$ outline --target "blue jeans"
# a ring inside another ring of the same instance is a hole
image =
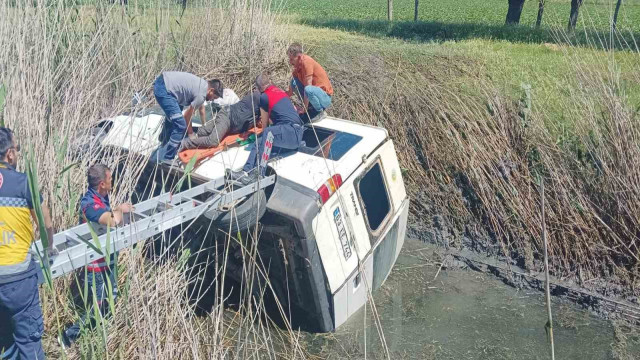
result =
[[[310,85],[304,86],[301,81],[294,77],[291,82],[291,87],[293,90],[294,94],[299,95],[303,100],[305,95],[308,99],[311,108],[309,110],[311,117],[315,116],[311,114],[312,108],[316,114],[326,109],[330,106],[332,102],[332,98],[323,90],[319,87]]]
[[[41,343],[41,337],[44,331],[44,327],[41,308],[39,300],[37,275],[35,274],[27,278],[9,283],[0,284],[0,312],[3,313],[1,326],[8,330],[10,327],[13,337],[13,343],[0,356],[1,359],[45,359],[45,355]],[[10,318],[10,322],[4,322]]]
[[[109,313],[108,292],[108,286],[107,279],[111,283],[113,300],[116,301],[118,293],[117,282],[113,271],[109,270],[106,270],[102,272],[95,272],[87,271],[85,281],[87,282],[88,294],[91,298],[94,290],[95,290],[96,297],[95,299],[101,314],[105,316]],[[66,335],[71,341],[75,341],[79,336],[82,328],[85,327],[88,322],[90,322],[94,314],[93,307],[93,301],[87,303],[92,305],[87,309],[80,319],[65,331]]]
[[[262,155],[268,132],[271,132],[273,136],[273,145],[271,155],[271,157],[281,154],[285,150],[297,150],[299,147],[302,140],[303,129],[302,125],[286,123],[269,126],[263,132],[252,148],[248,158],[243,168],[244,171],[248,172],[255,168],[258,164],[259,157],[258,154]]]
[[[183,107],[179,105],[176,97],[168,92],[162,74],[154,81],[154,95],[158,103],[166,114],[163,131],[169,136],[167,141],[162,140],[159,148],[155,150],[151,157],[151,161],[158,162],[165,160],[173,160],[175,157],[180,144],[186,133],[187,125],[182,113]]]

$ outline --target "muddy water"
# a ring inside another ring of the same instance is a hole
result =
[[[546,310],[542,293],[532,290],[519,290],[504,284],[492,275],[456,268],[439,269],[442,250],[415,240],[407,240],[393,271],[383,286],[374,296],[375,305],[391,359],[549,359],[549,345],[545,331]],[[574,304],[555,298],[552,306],[557,359],[640,359],[640,332],[636,329],[625,328],[596,317]],[[374,320],[373,313],[369,307],[360,311],[334,333],[320,335],[306,334],[304,341],[309,352],[322,358],[338,359],[382,359],[386,357]]]

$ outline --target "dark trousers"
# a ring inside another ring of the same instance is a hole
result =
[[[39,299],[38,288],[37,275],[35,274],[27,278],[9,283],[0,284],[0,326],[3,327],[3,334],[9,330],[13,334],[6,334],[13,337],[13,342],[0,356],[1,359],[45,359],[45,355],[41,343],[41,337],[44,331],[42,312]]]
[[[112,289],[112,295],[114,302],[117,298],[118,292],[117,282],[114,273],[110,270],[105,270],[101,272],[95,272],[87,271],[85,280],[87,284],[89,298],[92,298],[95,290],[95,300],[102,315],[105,316],[109,313],[108,292],[109,288],[108,281],[111,285]],[[71,341],[75,341],[79,336],[82,328],[86,326],[90,323],[94,315],[93,306],[95,301],[91,300],[88,304],[91,304],[77,322],[67,329],[65,331],[67,336]]]
[[[185,138],[182,142],[182,149],[208,148],[217,147],[224,138],[229,134],[233,133],[231,126],[229,114],[229,108],[226,107],[217,112],[215,118],[199,128],[197,132],[198,137],[195,139]]]
[[[182,113],[183,107],[178,102],[176,97],[168,92],[162,74],[154,81],[154,96],[166,115],[163,132],[167,134],[168,139],[163,139],[159,148],[155,150],[151,157],[151,161],[160,162],[164,160],[174,160],[181,142],[185,135],[187,127],[186,122]]]
[[[272,157],[282,153],[283,150],[297,150],[299,147],[302,140],[303,129],[302,125],[286,123],[269,126],[264,130],[260,137],[252,147],[249,156],[243,168],[244,171],[248,172],[256,167],[259,163],[259,159],[262,155],[268,133],[271,132],[273,136],[272,152],[271,155]]]

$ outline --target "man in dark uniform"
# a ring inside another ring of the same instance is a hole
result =
[[[0,126],[0,293],[0,327],[2,327],[2,343],[12,336],[12,342],[0,356],[3,359],[44,359],[45,355],[41,343],[41,338],[44,327],[38,292],[37,266],[29,250],[34,237],[31,219],[38,222],[34,210],[34,203],[26,174],[15,171],[19,148],[10,129]],[[53,233],[49,211],[46,205],[41,205],[49,242],[49,252],[52,253]]]
[[[274,86],[268,74],[264,73],[256,77],[255,84],[257,89],[261,92],[260,101],[261,121],[263,130],[263,134],[253,147],[245,164],[242,171],[231,171],[231,178],[235,180],[250,177],[248,173],[255,169],[258,164],[259,156],[263,151],[267,137],[266,134],[271,132],[273,136],[273,154],[277,153],[282,150],[297,150],[301,144],[303,132],[302,122],[291,100],[283,90]],[[272,125],[268,126],[270,122]]]
[[[130,203],[123,203],[112,210],[108,195],[112,188],[112,175],[110,169],[102,164],[95,164],[88,169],[88,190],[80,201],[80,223],[88,222],[111,227],[121,224],[126,214],[131,212],[133,208]],[[112,270],[115,265],[114,258],[112,253],[108,264],[103,257],[86,266],[87,274],[86,279],[90,295],[95,292],[97,304],[102,314],[106,314],[108,310],[109,287],[114,301],[118,294],[117,280]],[[92,312],[88,311],[81,319],[63,332],[63,342],[67,346],[79,337],[81,328],[87,321]]]
[[[245,96],[238,102],[229,106],[223,107],[216,115],[214,120],[208,122],[199,128],[197,132],[197,138],[185,138],[182,142],[182,149],[207,148],[217,147],[220,143],[220,141],[230,134],[237,134],[245,132],[253,127],[256,118],[259,122],[260,113],[259,104],[261,94],[256,91]]]

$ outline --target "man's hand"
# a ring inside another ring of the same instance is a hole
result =
[[[55,256],[59,255],[59,253],[58,249],[54,247],[50,247],[49,249],[48,247],[48,254],[50,258]]]
[[[195,132],[188,134],[189,139],[193,140],[197,139],[198,136],[197,136]]]
[[[129,203],[124,203],[120,205],[119,204],[118,209],[123,213],[129,213],[134,210],[134,207]]]

